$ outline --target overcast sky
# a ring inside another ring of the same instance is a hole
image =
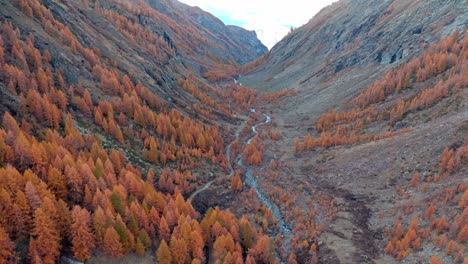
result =
[[[337,0],[289,0],[283,1],[257,0],[178,0],[192,6],[198,6],[204,10],[213,14],[222,20],[225,24],[242,26],[247,29],[256,31],[258,37],[269,49],[286,35],[291,27],[298,27],[306,23],[319,11],[324,7],[336,1]]]

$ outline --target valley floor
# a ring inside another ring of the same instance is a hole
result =
[[[310,151],[295,152],[295,139],[314,132],[313,121],[319,118],[312,116],[309,121],[301,122],[300,115],[293,121],[288,110],[265,104],[254,117],[257,121],[252,125],[258,129],[258,138],[264,148],[262,163],[257,166],[236,165],[235,169],[247,172],[243,178],[245,190],[241,193],[235,193],[224,190],[218,186],[207,190],[194,201],[197,207],[219,206],[230,209],[239,215],[248,214],[272,236],[276,236],[278,250],[284,260],[293,251],[300,252],[297,257],[301,261],[325,263],[398,263],[397,259],[384,252],[397,219],[407,222],[424,211],[427,198],[444,191],[447,186],[456,186],[466,181],[466,171],[462,170],[439,182],[420,183],[426,191],[408,188],[416,171],[425,179],[436,173],[440,155],[447,144],[462,144],[468,124],[468,111],[463,105],[461,110],[426,122],[422,122],[403,133],[381,140],[327,148],[316,147]],[[427,262],[437,252],[446,263],[454,260],[449,255],[441,254],[437,248],[425,245],[402,263]],[[276,218],[270,200],[280,211],[280,219]],[[281,226],[282,219],[292,232],[287,234]],[[264,122],[262,112],[271,117],[271,122]],[[253,170],[255,185],[249,179],[249,170]],[[280,132],[281,138],[271,138],[272,132]],[[244,126],[237,131],[247,131]],[[251,142],[244,140],[245,145]],[[412,210],[407,212],[409,206]]]

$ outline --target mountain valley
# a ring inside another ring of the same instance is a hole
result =
[[[468,263],[468,1],[342,0],[328,6],[269,50],[257,39],[255,32],[227,25],[211,14],[174,0],[0,0],[0,264],[7,263],[444,263]]]

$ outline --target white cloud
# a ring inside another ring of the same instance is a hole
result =
[[[235,24],[240,25],[247,29],[256,31],[259,38],[269,49],[287,34],[291,27],[298,27],[306,23],[319,11],[324,7],[336,1],[337,0],[311,0],[307,1],[301,0],[276,1],[266,0],[239,0],[235,1],[229,0],[179,0],[191,6],[197,6],[221,18],[227,24]]]

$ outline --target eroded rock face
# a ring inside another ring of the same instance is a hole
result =
[[[241,27],[230,25],[229,24],[228,28],[230,32],[230,37],[240,43],[244,46],[248,48],[247,51],[241,50],[237,51],[241,56],[243,52],[247,52],[252,53],[255,58],[257,58],[262,55],[268,51],[267,47],[265,47],[257,37],[256,31],[249,31]],[[239,58],[243,60],[239,63],[243,64],[253,60],[248,58],[252,56],[251,54],[250,56],[245,58],[249,59],[247,61],[244,57]]]
[[[290,88],[309,88],[322,82],[331,76],[353,68],[361,67],[363,72],[372,72],[387,67],[392,67],[420,53],[425,43],[431,43],[458,29],[463,29],[468,23],[467,0],[442,1],[366,0],[342,0],[324,9],[306,24],[287,36],[275,46],[266,62],[260,69],[242,80],[245,84],[270,90],[276,90]]]
[[[220,46],[212,48],[210,51],[227,62],[235,62],[239,64],[244,64],[253,60],[266,53],[268,49],[258,40],[255,31],[249,31],[243,28],[235,26],[227,26],[220,20],[211,14],[197,7],[191,7],[177,1],[170,1],[148,0],[148,2],[153,8],[177,21],[181,25],[189,23],[193,25],[198,30],[207,38]]]

